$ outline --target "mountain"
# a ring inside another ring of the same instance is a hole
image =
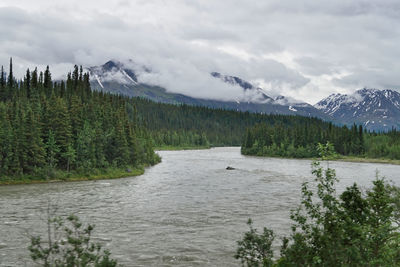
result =
[[[337,121],[348,124],[356,123],[364,125],[367,129],[380,131],[383,130],[389,130],[393,127],[400,129],[400,93],[392,90],[381,90],[364,88],[352,94],[333,94],[318,102],[314,107],[320,110],[326,114],[333,117]]]
[[[273,99],[267,95],[263,92],[262,88],[257,87],[257,88],[250,83],[238,77],[234,76],[224,75],[217,72],[212,72],[211,75],[215,78],[219,79],[224,82],[231,85],[235,86],[236,85],[240,87],[245,91],[243,92],[253,92],[254,97],[256,98],[252,100],[256,100],[258,102],[273,102]]]
[[[286,99],[283,105],[281,100],[276,100],[269,96],[260,88],[254,86],[250,83],[238,77],[225,75],[215,72],[210,73],[211,76],[233,86],[240,86],[243,90],[244,94],[244,98],[233,101],[225,101],[195,98],[186,95],[169,92],[164,88],[140,82],[140,74],[136,69],[147,72],[151,72],[150,68],[136,65],[131,61],[127,65],[117,61],[112,60],[102,65],[88,68],[91,80],[92,89],[106,92],[134,97],[143,97],[154,101],[163,103],[196,105],[233,110],[266,113],[308,116],[313,117],[317,117],[329,120],[330,117],[307,103],[293,103],[292,105],[290,100]]]
[[[238,86],[243,89],[243,97],[234,101],[226,101],[195,98],[187,95],[170,92],[163,87],[146,84],[140,81],[140,73],[145,72],[151,72],[150,68],[136,64],[132,60],[127,64],[112,60],[102,65],[88,68],[91,79],[91,85],[93,89],[106,92],[134,97],[142,97],[158,102],[174,104],[182,104],[205,106],[209,107],[253,112],[317,117],[340,124],[352,125],[353,123],[361,124],[370,130],[383,131],[389,130],[393,127],[400,129],[400,93],[392,90],[362,89],[352,94],[333,94],[322,100],[313,106],[307,103],[299,101],[283,96],[271,97],[262,89],[239,77],[226,75],[216,72],[211,72],[210,75],[224,83],[233,86]]]

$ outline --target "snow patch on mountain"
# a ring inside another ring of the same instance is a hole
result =
[[[220,73],[216,72],[210,72],[211,76],[220,80],[225,83],[229,84],[233,86],[239,86],[243,91],[243,95],[241,100],[245,102],[258,103],[269,103],[273,102],[273,99],[267,95],[265,93],[262,88],[256,87],[249,82],[235,76],[224,75]]]
[[[275,96],[274,103],[277,104],[285,106],[300,107],[311,107],[311,105],[307,103],[300,101],[290,97],[287,97],[280,95],[276,97]]]
[[[317,103],[314,107],[335,118],[340,118],[347,122],[352,122],[350,121],[361,123],[373,129],[380,129],[379,126],[383,129],[389,129],[393,126],[397,127],[400,115],[400,95],[397,91],[386,89],[387,90],[369,89],[365,88],[355,92],[352,94],[333,94]]]
[[[104,89],[104,87],[99,78],[97,74],[94,75],[94,76],[96,80],[102,89]]]
[[[122,84],[131,84],[136,85],[138,82],[137,78],[135,74],[132,70],[125,68],[121,62],[111,60],[101,66],[97,66],[88,68],[89,74],[92,79],[96,79],[100,86],[104,89],[103,83],[106,82],[116,81]]]

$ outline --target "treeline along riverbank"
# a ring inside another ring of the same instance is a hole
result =
[[[159,157],[154,153],[151,137],[145,127],[132,118],[127,111],[127,106],[129,99],[115,95],[92,91],[90,87],[89,75],[76,65],[72,72],[68,73],[66,81],[53,81],[48,67],[44,72],[27,70],[24,79],[17,81],[13,75],[12,60],[7,77],[2,66],[0,78],[0,179],[1,183],[13,183],[57,179],[78,179],[100,178],[107,174],[104,178],[118,177],[136,173],[141,173],[144,166],[155,164],[159,161]]]
[[[242,154],[249,155],[281,157],[300,158],[308,158],[319,157],[318,144],[329,144],[328,148],[331,150],[331,156],[335,158],[360,161],[364,159],[400,160],[400,133],[395,128],[388,132],[382,132],[380,133],[365,131],[361,125],[343,126],[336,126],[329,122],[294,119],[289,125],[280,123],[273,125],[265,123],[260,123],[247,129],[242,145]],[[393,164],[397,161],[391,161]]]
[[[143,173],[143,167],[159,162],[160,158],[154,153],[154,147],[171,149],[176,148],[206,148],[212,146],[242,146],[242,153],[248,155],[291,157],[314,157],[319,156],[315,145],[328,142],[332,143],[337,154],[373,158],[400,159],[400,134],[395,130],[388,133],[373,133],[364,131],[361,126],[343,127],[315,118],[272,114],[260,114],[175,104],[162,104],[139,98],[132,98],[91,90],[88,74],[83,71],[82,67],[75,66],[64,81],[53,81],[49,68],[42,72],[28,69],[22,80],[17,80],[13,74],[11,59],[7,76],[2,66],[0,76],[0,183],[14,183],[55,180],[72,180],[120,177]]]

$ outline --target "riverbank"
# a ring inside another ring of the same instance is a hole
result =
[[[332,158],[328,160],[333,161],[353,162],[364,163],[374,163],[385,164],[400,165],[400,160],[389,159],[379,158],[369,158],[349,156],[344,156],[340,155],[336,158]],[[211,146],[159,146],[161,147],[156,147],[155,150],[160,151],[169,151],[190,150],[201,150],[214,148]],[[316,160],[320,161],[323,159],[319,158],[293,158],[289,157],[271,156],[263,156],[251,155],[241,154],[245,156],[262,157],[283,158],[292,159],[303,160],[301,159],[308,160]]]
[[[383,164],[400,165],[400,160],[391,159],[377,158],[367,158],[361,157],[347,156],[339,155],[339,156],[332,158],[327,159],[330,161],[355,162],[360,163],[374,163]],[[247,156],[265,158],[269,158],[267,157],[274,158],[290,159],[301,160],[311,160],[322,161],[322,158],[306,158],[285,157],[277,156],[271,156],[265,155],[267,156],[254,155],[246,154],[242,154],[243,156]]]
[[[340,157],[336,159],[332,159],[332,161],[354,162],[365,163],[376,163],[385,164],[400,165],[400,160],[389,159],[375,158],[366,158],[347,156],[340,156]]]
[[[127,167],[125,168],[117,168],[95,169],[87,173],[66,172],[66,171],[55,170],[48,174],[46,179],[46,175],[24,175],[18,178],[14,177],[4,177],[0,178],[0,186],[8,185],[31,184],[43,183],[66,182],[72,182],[94,180],[111,179],[115,179],[119,178],[136,176],[144,174],[145,168],[143,167]]]
[[[212,147],[210,146],[161,146],[153,148],[155,149],[153,150],[157,151],[171,151],[188,150],[200,150],[209,149]]]

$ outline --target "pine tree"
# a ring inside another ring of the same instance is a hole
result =
[[[30,72],[28,67],[26,74],[24,82],[25,90],[26,90],[26,94],[27,98],[31,98],[31,77]]]
[[[43,86],[47,95],[47,96],[51,96],[53,88],[52,83],[51,74],[49,68],[49,66],[47,66],[45,71],[44,74]]]
[[[77,147],[76,151],[77,157],[77,163],[79,167],[86,169],[90,169],[94,167],[95,167],[95,150],[93,142],[94,136],[94,132],[90,125],[89,121],[85,121],[83,127],[83,129],[78,133],[77,142]]]
[[[79,69],[77,65],[75,65],[74,68],[74,70],[72,74],[73,89],[75,92],[78,88],[79,74]]]
[[[48,128],[51,129],[55,136],[56,143],[59,148],[61,153],[63,153],[67,151],[69,143],[71,140],[71,124],[68,110],[67,106],[65,102],[62,98],[53,96],[51,99],[51,105],[48,110],[49,114],[47,118]],[[58,157],[59,162],[62,166],[66,166],[67,162],[67,159],[61,156],[65,154],[61,154],[59,158]]]
[[[1,66],[0,81],[0,88],[4,88],[6,84],[5,80],[5,76],[4,69],[3,65]]]
[[[1,66],[0,81],[0,101],[4,101],[6,100],[8,95],[7,90],[8,92],[8,87],[6,85],[6,77],[3,66]]]
[[[56,139],[55,135],[52,130],[49,130],[48,136],[48,140],[46,144],[47,154],[47,162],[48,166],[52,169],[56,168],[58,160],[58,156],[60,152],[60,149],[56,142]]]
[[[39,89],[38,88],[38,72],[36,67],[35,69],[32,73],[31,82],[31,87],[35,90]]]
[[[44,144],[41,138],[41,131],[40,126],[38,120],[30,108],[27,114],[26,123],[27,129],[25,132],[25,137],[28,142],[26,146],[27,162],[26,167],[27,165],[27,172],[31,172],[35,170],[35,168],[39,168],[44,166],[46,153]]]
[[[4,174],[9,173],[10,163],[11,158],[12,154],[11,139],[12,141],[12,127],[9,120],[7,116],[7,108],[5,104],[0,102],[0,174]]]
[[[9,77],[8,75],[7,85],[10,91],[11,89],[12,91],[12,89],[14,85],[13,67],[12,62],[12,58],[10,58]]]
[[[66,169],[68,173],[70,170],[71,165],[75,163],[76,157],[76,152],[72,145],[73,144],[68,144],[68,146],[66,152],[64,152],[63,156],[67,161]]]

